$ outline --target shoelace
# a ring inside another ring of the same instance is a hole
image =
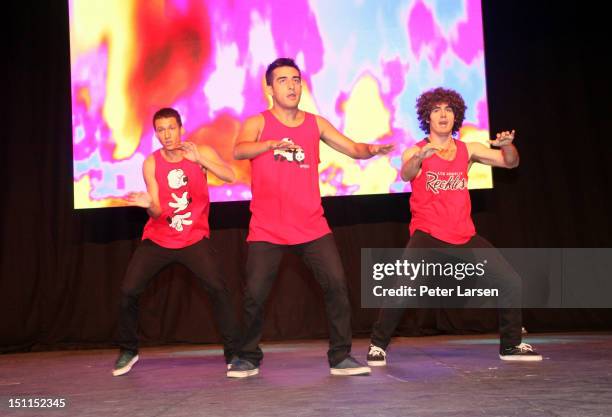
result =
[[[530,344],[524,343],[522,343],[516,346],[516,348],[520,350],[522,352],[532,352],[533,350],[532,346]]]
[[[369,350],[369,354],[372,356],[380,356],[384,357],[386,355],[384,350],[376,346],[372,345],[371,345]]]

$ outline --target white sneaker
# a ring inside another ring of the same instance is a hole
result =
[[[385,350],[377,346],[371,344],[367,356],[367,364],[374,367],[379,366],[386,366],[386,354]]]
[[[532,346],[528,344],[524,343],[520,343],[519,345],[511,347],[503,348],[500,352],[499,356],[501,360],[508,361],[542,361],[542,356],[534,350]]]

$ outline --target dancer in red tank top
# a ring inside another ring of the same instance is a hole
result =
[[[181,263],[193,271],[200,285],[209,295],[216,321],[223,339],[225,360],[228,364],[234,355],[239,336],[234,312],[226,286],[217,264],[209,239],[208,215],[209,211],[209,198],[206,173],[210,171],[223,181],[234,182],[234,173],[212,148],[181,141],[184,130],[179,113],[175,109],[165,108],[155,113],[153,121],[156,136],[162,145],[161,149],[149,156],[142,165],[147,191],[130,194],[127,204],[146,208],[150,217],[143,231],[142,241],[131,258],[121,289],[122,293],[118,335],[121,350],[112,373],[117,376],[127,373],[138,359],[137,323],[138,319],[138,300],[152,278],[163,268],[173,262]]]
[[[322,140],[334,149],[355,159],[364,159],[389,152],[393,145],[356,143],[340,133],[325,118],[298,110],[301,93],[301,73],[294,60],[281,58],[273,62],[266,71],[266,92],[272,97],[273,105],[271,109],[246,120],[236,142],[234,153],[235,159],[251,159],[252,183],[251,219],[248,238],[247,280],[245,292],[245,327],[238,360],[233,362],[227,377],[242,378],[258,374],[263,354],[259,346],[263,325],[263,306],[274,281],[284,252],[290,250],[301,256],[323,289],[329,325],[330,341],[328,356],[331,375],[351,375],[368,374],[371,370],[350,356],[351,344],[350,304],[348,299],[343,268],[333,237],[324,216],[320,198],[318,169],[319,157],[319,141]]]
[[[466,108],[463,98],[453,90],[438,88],[422,94],[417,101],[417,111],[421,129],[428,134],[426,138],[404,152],[402,159],[401,177],[412,184],[410,238],[407,247],[407,254],[413,249],[448,248],[492,248],[491,244],[476,233],[471,217],[471,203],[467,185],[467,173],[471,164],[477,162],[496,167],[513,168],[518,167],[519,155],[513,143],[515,130],[498,133],[496,139],[488,142],[499,149],[493,149],[478,143],[464,143],[451,137],[458,132],[463,122]],[[500,345],[499,355],[502,360],[515,361],[538,361],[543,359],[530,345],[521,342],[521,310],[517,308],[499,308]],[[386,364],[386,350],[392,335],[403,315],[403,308],[382,308],[373,329],[371,343],[367,359],[369,366],[382,366]],[[508,289],[503,296],[513,300],[520,299],[520,277],[496,250],[488,265],[488,270],[502,278]]]

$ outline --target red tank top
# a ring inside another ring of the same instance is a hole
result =
[[[475,235],[475,229],[471,217],[471,202],[467,185],[469,180],[467,174],[469,158],[466,144],[453,138],[457,148],[455,158],[450,161],[441,158],[435,154],[422,161],[421,173],[411,181],[412,191],[410,202],[412,217],[410,225],[410,236],[418,229],[438,239],[453,244],[463,244]],[[428,141],[423,140],[416,144],[422,148]]]
[[[209,196],[206,175],[198,164],[185,159],[178,162],[169,162],[162,157],[160,149],[154,153],[155,165],[155,176],[159,191],[159,199],[162,213],[157,219],[149,218],[144,228],[142,239],[149,239],[163,247],[174,249],[182,248],[193,244],[205,237],[209,236],[208,216],[209,212]]]
[[[263,241],[278,244],[291,245],[312,241],[330,232],[321,203],[318,168],[319,160],[319,146],[320,134],[315,115],[306,112],[302,125],[295,127],[289,127],[279,122],[270,111],[264,111],[263,115],[265,124],[261,136],[261,140],[291,140],[299,149],[293,151],[283,150],[267,151],[251,159],[252,171],[252,199],[250,207],[252,215],[247,241]]]

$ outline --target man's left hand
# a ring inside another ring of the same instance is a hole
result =
[[[515,136],[515,130],[511,130],[513,131],[506,131],[499,133],[497,133],[496,138],[495,140],[489,140],[489,142],[492,146],[501,147],[512,144],[513,141]]]
[[[390,152],[394,149],[394,144],[386,144],[382,145],[370,144],[368,146],[368,150],[372,156],[377,155],[382,155],[386,154]]]
[[[194,162],[199,163],[200,158],[200,154],[197,147],[194,143],[190,142],[184,142],[181,144],[181,148],[184,152],[183,156],[190,161]]]

